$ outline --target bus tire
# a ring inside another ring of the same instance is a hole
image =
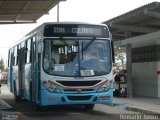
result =
[[[31,107],[33,107],[33,111],[38,111],[36,112],[41,111],[42,111],[42,107],[34,103],[33,102],[33,106]]]
[[[86,104],[85,106],[84,104],[84,109],[87,110],[93,110],[94,106],[94,104]]]

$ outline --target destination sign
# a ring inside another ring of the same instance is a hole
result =
[[[47,37],[109,37],[109,33],[107,28],[103,26],[89,25],[81,25],[65,24],[62,24],[58,25],[46,25],[44,31],[44,36]]]

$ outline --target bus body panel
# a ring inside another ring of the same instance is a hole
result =
[[[23,84],[23,92],[24,90],[23,94],[25,99],[30,100],[30,84],[32,79],[31,76],[32,72],[31,74],[31,64],[26,64],[24,67],[25,71],[24,76],[25,76]]]
[[[12,82],[14,94],[15,92],[17,96],[18,94],[19,96],[19,77],[18,66],[13,66],[12,69],[13,69],[12,74],[13,82]]]
[[[40,88],[41,80],[40,82],[40,77],[39,73],[40,75],[39,65],[37,61],[34,66],[35,67],[34,72],[35,75],[34,88],[35,99],[34,100],[36,104],[40,104],[41,103],[40,96],[41,98],[40,90],[41,92]]]
[[[13,91],[12,86],[13,85],[12,82],[12,67],[8,67],[7,82],[7,85],[10,91],[12,92]]]
[[[61,92],[59,93],[52,93],[47,90],[46,89],[43,84],[43,83],[45,80],[60,81],[67,81],[68,79],[68,82],[73,81],[77,82],[80,81],[93,81],[98,80],[111,79],[112,77],[112,72],[111,72],[107,75],[100,76],[94,77],[89,77],[79,78],[67,77],[63,77],[55,76],[54,79],[52,75],[48,75],[44,72],[42,68],[41,69],[41,104],[39,105],[43,106],[52,105],[57,105],[74,104],[112,104],[113,94],[113,81],[112,83],[112,87],[106,92],[99,93],[97,92],[98,90],[102,85],[96,86],[98,87],[93,88],[93,90],[89,91],[80,91],[80,93],[77,91],[65,91],[64,88],[59,87],[57,86]],[[83,100],[82,101],[83,97],[90,97],[88,100]],[[68,97],[75,99],[74,97],[78,97],[77,98],[76,100],[69,100]],[[80,98],[79,100],[77,99]],[[81,87],[80,85],[79,87]]]
[[[42,96],[42,101],[41,106],[54,105],[58,105],[73,104],[101,104],[99,103],[108,104],[112,104],[112,100],[113,96],[112,97],[113,91],[114,90],[110,90],[106,92],[102,93],[96,93],[80,94],[71,94],[55,93],[51,93],[45,90],[41,90]],[[74,99],[75,97],[79,98],[80,96],[81,100],[70,100],[69,101],[68,97],[72,98]],[[106,99],[108,100],[100,100],[100,97],[107,97]],[[83,98],[88,100],[82,100]]]

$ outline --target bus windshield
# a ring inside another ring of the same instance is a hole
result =
[[[72,76],[76,77],[87,76],[98,76],[108,74],[111,70],[112,65],[111,61],[110,46],[110,41],[105,39],[106,40],[98,39],[45,39],[44,41],[44,45],[43,64],[43,68],[46,73],[51,75],[64,76]]]

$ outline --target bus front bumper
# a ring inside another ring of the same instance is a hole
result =
[[[65,93],[53,93],[49,92],[46,90],[41,90],[41,104],[40,104],[41,106],[54,105],[59,105],[76,104],[112,104],[113,94],[113,90],[111,89],[106,92],[98,93],[84,93],[86,94],[82,93],[73,94]]]

